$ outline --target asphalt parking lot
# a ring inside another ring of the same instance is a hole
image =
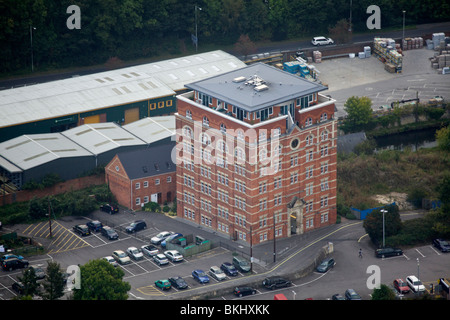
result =
[[[404,51],[402,74],[390,73],[384,70],[384,65],[374,56],[362,59],[357,57],[353,58],[346,57],[334,59],[324,59],[321,63],[313,64],[320,72],[319,79],[329,87],[323,94],[327,94],[336,100],[337,117],[345,116],[344,105],[347,99],[352,96],[368,96],[372,101],[372,108],[376,111],[380,106],[389,105],[395,101],[419,98],[421,102],[425,103],[431,98],[442,95],[446,101],[450,101],[450,75],[442,75],[432,68],[429,58],[433,56],[435,51],[423,48]]]
[[[79,217],[65,217],[57,221],[51,221],[51,233],[49,221],[26,225],[18,225],[12,226],[12,230],[32,238],[43,244],[46,249],[46,255],[25,257],[33,264],[40,264],[45,268],[48,260],[56,260],[64,270],[71,265],[85,264],[90,260],[112,255],[113,250],[121,250],[125,251],[132,246],[139,248],[144,245],[150,244],[150,238],[164,230],[196,235],[200,234],[207,239],[211,234],[194,226],[184,224],[160,214],[141,212],[110,215],[104,212],[96,211],[89,218]],[[194,269],[201,269],[207,272],[211,266],[219,266],[226,261],[231,262],[233,257],[232,252],[227,248],[220,246],[220,240],[215,239],[214,243],[219,245],[207,251],[185,259],[181,262],[173,262],[160,266],[150,257],[146,256],[140,261],[132,260],[130,264],[117,266],[124,271],[124,280],[130,283],[132,287],[130,294],[130,299],[156,299],[165,297],[177,299],[181,297],[195,294],[195,290],[207,286],[221,285],[218,281],[210,277],[210,284],[201,284],[194,280],[191,273]],[[86,223],[90,220],[100,220],[103,224],[113,227],[119,235],[119,240],[109,240],[100,234],[94,232],[87,236],[80,236],[72,231],[74,225]],[[10,299],[17,294],[11,290],[12,283],[21,276],[22,270],[16,270],[9,272],[0,270],[0,299]],[[172,289],[168,291],[163,291],[153,285],[156,280],[167,278],[180,275],[187,283],[189,288],[182,290]],[[134,234],[128,234],[123,229],[137,219],[143,219],[147,224],[147,228]],[[260,266],[255,264],[253,269],[255,274],[263,270]],[[239,273],[233,280],[238,280],[250,274]],[[158,246],[161,253],[166,250]],[[158,218],[160,223],[151,218]],[[227,277],[223,282],[231,279]]]

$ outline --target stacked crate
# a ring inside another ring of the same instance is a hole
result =
[[[321,63],[322,57],[322,53],[319,51],[313,51],[313,59],[315,63]]]
[[[402,44],[403,51],[408,50],[419,49],[423,48],[424,42],[423,38],[421,37],[417,37],[413,38],[407,38],[403,39],[403,46]]]

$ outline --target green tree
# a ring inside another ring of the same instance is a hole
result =
[[[37,278],[34,269],[31,268],[27,268],[27,269],[23,271],[23,276],[17,278],[23,284],[24,290],[23,292],[23,296],[27,296],[32,297],[36,294],[37,294],[39,285],[37,281]]]
[[[449,152],[450,150],[450,126],[448,126],[446,127],[436,131],[436,138],[438,145],[439,148],[443,151]]]
[[[64,289],[65,285],[64,281],[63,274],[60,269],[60,265],[56,262],[49,261],[46,271],[46,277],[44,283],[43,281],[43,285],[44,291],[40,294],[44,300],[56,300],[64,295]]]
[[[368,234],[373,243],[382,244],[383,234],[383,214],[379,208],[378,210],[374,210],[368,215],[364,221],[363,226]],[[397,205],[392,205],[384,208],[387,212],[384,216],[385,224],[385,238],[399,233],[402,227],[402,223],[400,218],[399,209]]]
[[[372,300],[395,300],[396,296],[394,292],[387,286],[381,283],[380,288],[375,288],[373,291],[372,296]]]
[[[353,96],[347,99],[343,109],[347,112],[347,116],[344,121],[344,131],[349,132],[357,132],[369,128],[373,121],[372,118],[372,101],[367,97],[359,97]]]
[[[73,296],[74,300],[126,300],[128,296],[127,293],[131,288],[130,284],[123,281],[124,271],[120,268],[116,268],[106,261],[102,259],[92,260],[86,264],[80,267],[81,279],[80,289],[74,289],[74,294]]]

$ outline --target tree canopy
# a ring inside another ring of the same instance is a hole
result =
[[[74,289],[74,294],[73,296],[74,300],[126,300],[128,296],[127,293],[131,288],[130,284],[122,280],[124,273],[121,268],[116,268],[105,260],[101,259],[93,260],[80,267],[81,279],[80,289]]]
[[[0,45],[2,56],[0,63],[0,73],[30,72],[32,50],[35,70],[99,64],[104,63],[113,56],[123,60],[143,58],[164,54],[184,54],[184,50],[193,50],[191,35],[195,33],[196,20],[200,47],[205,44],[220,45],[230,45],[235,43],[241,35],[246,34],[252,41],[269,40],[275,41],[324,34],[341,20],[349,18],[350,4],[348,0],[176,0],[64,0],[59,1],[47,0],[0,0]],[[382,0],[376,2],[381,11],[381,28],[402,27],[402,11],[406,10],[406,25],[412,24],[449,21],[450,15],[449,3],[429,0],[392,1]],[[365,1],[352,1],[352,29],[356,32],[367,31],[366,22],[369,16],[366,11],[371,2]],[[66,9],[73,4],[80,8],[80,29],[69,29],[66,22],[71,16]],[[195,5],[200,8],[195,19]],[[31,49],[31,35],[33,44]]]

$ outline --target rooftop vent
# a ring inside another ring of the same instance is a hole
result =
[[[264,84],[254,87],[254,90],[258,92],[264,91],[269,89],[269,87],[267,85]]]
[[[233,79],[233,82],[238,83],[245,81],[247,79],[243,76],[239,76],[241,77],[237,77]]]
[[[266,85],[266,81],[258,76],[259,75],[254,75],[247,79],[247,80],[245,83],[245,85],[250,85],[254,87],[254,90],[258,92],[267,90],[270,88]]]

